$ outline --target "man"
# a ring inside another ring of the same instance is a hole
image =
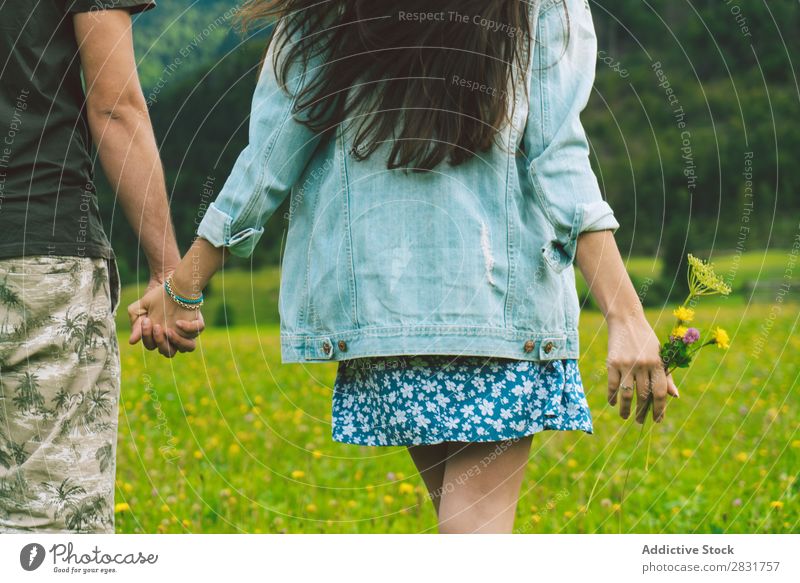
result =
[[[132,41],[131,14],[153,7],[153,0],[7,0],[0,4],[0,532],[113,532],[116,437],[119,390],[119,358],[114,319],[120,292],[114,255],[102,227],[93,182],[91,143],[96,143],[102,165],[129,222],[138,235],[150,269],[150,286],[160,285],[179,259],[167,202],[163,172],[136,69]]]

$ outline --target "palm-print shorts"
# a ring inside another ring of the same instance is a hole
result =
[[[115,460],[119,390],[119,355],[114,319],[119,292],[115,262],[99,258],[56,256],[32,256],[0,260],[0,532],[113,532]]]

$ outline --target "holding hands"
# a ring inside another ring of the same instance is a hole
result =
[[[228,253],[227,249],[215,247],[203,238],[197,238],[173,272],[163,281],[153,279],[143,297],[128,307],[128,313],[132,328],[129,342],[134,345],[141,340],[147,350],[157,350],[166,357],[171,358],[179,352],[192,352],[196,346],[196,339],[204,329],[204,321],[199,309],[203,302],[203,290],[212,276],[223,266]]]
[[[128,313],[132,328],[129,344],[136,344],[141,340],[147,350],[157,349],[164,357],[171,358],[179,352],[193,352],[196,346],[196,338],[204,330],[204,321],[199,308],[202,303],[202,296],[184,296],[179,293],[171,276],[163,283],[151,283],[143,297],[128,307]]]

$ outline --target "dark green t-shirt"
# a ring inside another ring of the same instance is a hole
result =
[[[0,2],[0,258],[34,255],[63,255],[112,258],[113,253],[101,223],[94,186],[91,152],[91,141],[85,114],[85,95],[82,83],[79,54],[73,26],[73,13],[119,8],[137,12],[153,6],[154,2],[145,0],[5,0]]]

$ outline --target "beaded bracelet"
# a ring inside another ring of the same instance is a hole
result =
[[[164,281],[164,287],[167,294],[173,301],[185,309],[194,310],[198,310],[203,305],[204,297],[202,292],[198,298],[185,298],[175,293],[172,288],[172,277],[171,275]]]

